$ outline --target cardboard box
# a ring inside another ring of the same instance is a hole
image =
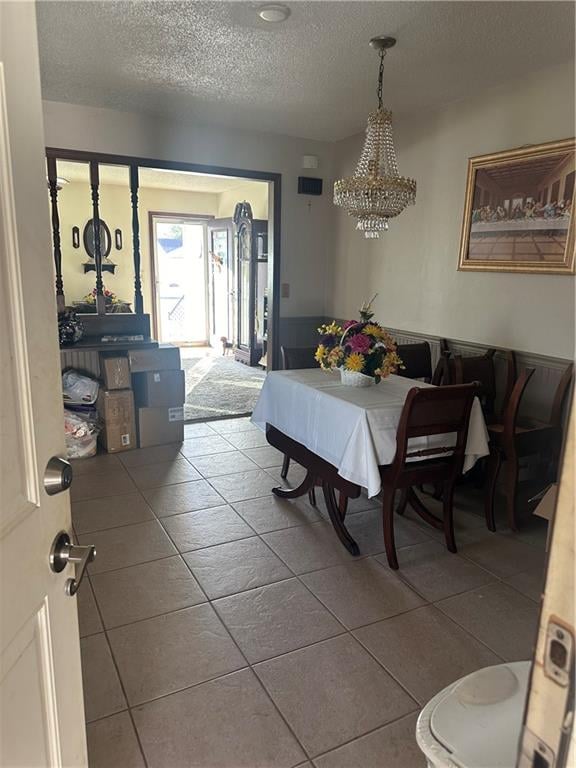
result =
[[[177,370],[181,369],[179,348],[171,345],[162,345],[156,348],[140,349],[129,350],[128,357],[131,372],[152,372],[166,370]]]
[[[550,541],[551,526],[550,524],[554,516],[558,491],[558,484],[554,483],[548,487],[534,511],[534,514],[548,521],[548,529],[546,545],[546,550],[548,550]]]
[[[138,443],[140,448],[182,442],[184,438],[184,410],[182,405],[173,407],[142,407],[138,409]]]
[[[105,389],[111,390],[131,389],[131,375],[127,357],[108,357],[100,356],[100,367]]]
[[[104,423],[104,427],[100,435],[100,441],[107,452],[114,453],[133,449],[137,447],[134,402],[132,390],[101,390],[97,402],[98,412]]]
[[[183,370],[162,370],[153,372],[137,373],[133,375],[133,387],[136,407],[162,407],[181,406],[185,400],[185,376]]]

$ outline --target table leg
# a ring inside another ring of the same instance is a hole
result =
[[[315,476],[309,469],[301,485],[293,489],[287,489],[280,487],[273,488],[272,493],[280,498],[291,499],[299,498],[315,488]]]
[[[338,537],[347,550],[354,556],[358,556],[360,552],[358,545],[348,532],[344,524],[335,494],[334,489],[329,483],[323,481],[322,486],[324,497],[329,515],[333,526]]]

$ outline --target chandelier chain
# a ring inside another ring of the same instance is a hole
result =
[[[380,62],[378,80],[378,87],[377,91],[378,101],[378,105],[379,109],[383,109],[383,82],[384,62],[384,58],[386,54],[386,50],[382,49],[380,52]]]

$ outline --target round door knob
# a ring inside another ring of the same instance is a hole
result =
[[[47,464],[44,476],[44,486],[45,490],[48,495],[54,495],[68,489],[71,485],[73,477],[73,472],[72,465],[66,460],[59,457],[52,457]]]

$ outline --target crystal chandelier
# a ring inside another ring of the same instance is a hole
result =
[[[396,44],[395,37],[377,37],[370,40],[370,45],[380,53],[380,64],[378,82],[378,108],[369,114],[364,145],[359,161],[353,176],[336,181],[334,185],[334,204],[343,208],[352,216],[358,218],[357,229],[364,232],[365,238],[378,238],[380,231],[388,229],[388,220],[400,214],[407,205],[415,203],[416,191],[416,181],[399,175],[393,140],[392,125],[392,113],[383,107],[382,92],[384,57],[388,49]]]

